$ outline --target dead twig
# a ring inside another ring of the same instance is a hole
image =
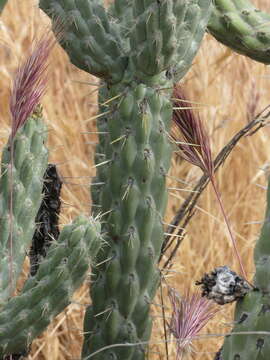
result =
[[[201,177],[190,194],[181,206],[174,217],[171,221],[166,230],[167,235],[163,243],[161,255],[159,261],[160,263],[166,252],[174,245],[162,268],[163,270],[170,267],[171,262],[175,255],[184,238],[186,227],[195,212],[195,207],[198,200],[203,191],[209,183],[210,179],[208,175],[204,174]],[[270,105],[269,105],[261,111],[258,115],[243,128],[233,136],[231,140],[223,147],[214,160],[214,174],[225,161],[240,139],[246,136],[250,136],[257,132],[260,129],[267,125],[267,120],[270,116]],[[180,224],[180,228],[177,234],[177,241],[174,240],[174,232]]]

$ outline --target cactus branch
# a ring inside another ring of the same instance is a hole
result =
[[[39,113],[34,115],[17,131],[15,136],[12,140],[13,147],[7,144],[3,151],[0,184],[0,225],[1,229],[0,236],[0,247],[1,251],[0,268],[0,305],[7,300],[15,288],[17,279],[20,273],[23,262],[34,232],[35,224],[35,217],[41,202],[42,197],[43,175],[47,166],[48,152],[44,144],[47,136],[47,130]],[[12,162],[11,159],[11,147],[14,148]]]
[[[257,359],[266,360],[270,352],[270,345],[269,334],[263,334],[263,332],[268,332],[270,324],[269,313],[270,291],[269,281],[270,275],[270,251],[269,247],[270,229],[269,223],[270,215],[270,179],[268,179],[267,202],[264,223],[258,240],[256,244],[254,253],[255,271],[254,281],[255,289],[247,294],[244,299],[237,302],[235,313],[235,325],[230,336],[225,338],[224,344],[221,353],[221,360],[228,360],[236,358],[250,360]],[[251,332],[245,336],[237,334],[242,332]]]
[[[65,29],[63,39],[61,44],[68,54],[72,63],[82,70],[89,72],[97,76],[106,78],[112,82],[116,82],[120,80],[124,72],[127,65],[127,59],[123,50],[119,27],[116,21],[110,20],[106,11],[100,0],[80,0],[71,2],[50,0],[40,0],[40,8],[51,17],[60,19],[64,24]]]
[[[100,225],[96,220],[80,216],[71,224],[64,227],[57,242],[52,243],[48,252],[47,256],[42,262],[35,276],[29,278],[25,283],[20,295],[13,297],[1,308],[0,319],[0,354],[1,356],[13,353],[18,353],[28,348],[34,338],[40,334],[49,325],[50,321],[68,305],[74,292],[82,283],[87,273],[90,263],[95,257],[102,245],[102,240],[100,236]]]
[[[259,10],[247,0],[213,0],[213,9],[209,23],[207,28],[210,34],[214,36],[219,41],[239,53],[247,56],[255,60],[266,64],[270,64],[270,14],[263,11]]]
[[[179,10],[176,11],[177,23],[177,35],[179,39],[175,65],[173,66],[172,71],[175,81],[176,82],[182,79],[189,69],[202,41],[212,10],[212,0],[197,0],[189,2],[187,1],[182,1],[180,6],[179,2],[174,2],[174,8]],[[180,7],[184,7],[183,11],[178,14]]]
[[[97,265],[93,271],[90,293],[93,304],[87,309],[84,324],[85,335],[82,356],[85,360],[95,355],[96,360],[108,357],[129,360],[143,360],[145,356],[152,326],[150,307],[160,280],[160,273],[156,267],[164,237],[163,218],[167,202],[166,177],[170,165],[172,149],[167,135],[170,130],[172,111],[171,95],[173,86],[190,67],[200,45],[211,10],[211,0],[192,0],[188,2],[180,0],[143,1],[137,0],[132,1],[132,11],[118,8],[122,0],[118,0],[107,12],[96,0],[81,1],[40,0],[40,6],[49,15],[68,19],[67,23],[66,40],[63,44],[73,64],[103,79],[104,84],[99,90],[100,114],[98,124],[99,142],[96,148],[95,163],[96,174],[92,184],[99,184],[92,187],[93,213],[102,212],[104,221],[102,230],[107,245],[98,254]],[[130,28],[124,31],[128,23]]]

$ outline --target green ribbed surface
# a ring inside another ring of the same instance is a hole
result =
[[[35,217],[42,199],[43,175],[47,166],[48,152],[44,144],[47,137],[47,129],[42,119],[37,114],[28,119],[25,125],[17,131],[14,141],[14,165],[11,173],[10,164],[11,152],[9,144],[5,146],[2,156],[1,166],[0,189],[0,252],[1,256],[0,261],[0,305],[4,303],[13,292],[20,272],[35,229]],[[12,241],[12,258],[10,258],[11,243]],[[11,218],[11,200],[12,202],[12,212],[13,216]]]
[[[154,297],[156,288],[159,282],[159,272],[156,266],[163,239],[163,231],[162,220],[167,202],[166,179],[165,175],[169,167],[171,155],[171,148],[168,139],[172,109],[170,98],[171,90],[157,90],[170,84],[162,77],[157,85],[157,89],[153,89],[145,85],[135,83],[121,90],[126,94],[113,104],[112,108],[116,107],[112,114],[108,116],[107,129],[110,133],[109,140],[103,143],[106,159],[111,161],[107,164],[97,168],[97,179],[106,182],[98,196],[94,187],[96,201],[102,205],[102,212],[112,211],[104,218],[105,222],[103,229],[107,234],[105,238],[108,244],[98,256],[97,263],[104,263],[94,269],[93,282],[90,291],[93,303],[93,308],[89,309],[85,321],[84,331],[89,332],[84,345],[83,358],[88,355],[90,346],[91,353],[108,344],[129,342],[148,341],[151,330],[151,320],[149,316],[150,304]],[[111,354],[112,358],[123,359],[144,359],[144,347],[124,347],[118,350],[117,348],[95,357],[95,359],[101,359]],[[112,97],[119,92],[118,88],[112,88],[107,95]],[[104,131],[104,122],[101,127]]]
[[[210,15],[210,8],[211,0],[177,1],[162,1],[150,0],[146,2],[139,0],[133,0],[133,13],[136,20],[136,24],[131,36],[131,57],[135,65],[136,71],[140,71],[149,77],[168,69],[175,82],[182,78],[189,69],[201,43]]]
[[[254,260],[256,268],[256,271],[254,279],[254,285],[260,289],[262,293],[270,295],[270,235],[270,180],[268,181],[267,198],[267,204],[266,208],[265,219],[261,232],[260,236],[256,244],[254,251]]]
[[[64,227],[57,242],[53,242],[49,250],[46,258],[41,264],[35,276],[28,279],[25,284],[19,296],[14,297],[3,306],[0,313],[0,356],[24,351],[39,334],[44,331],[54,317],[62,311],[68,305],[75,290],[82,284],[89,269],[90,261],[94,259],[102,244],[102,240],[100,236],[100,224],[92,219],[88,219],[84,216],[80,216],[71,224]]]
[[[210,0],[174,0],[148,1],[138,0],[128,1],[118,0],[106,10],[102,9],[96,0],[74,1],[40,0],[40,6],[46,13],[63,18],[72,16],[76,20],[68,29],[67,41],[63,45],[73,63],[87,71],[104,79],[104,87],[100,88],[99,102],[108,102],[100,107],[100,113],[110,112],[98,118],[99,144],[96,149],[97,172],[92,188],[93,212],[102,214],[102,231],[107,244],[98,255],[97,266],[93,271],[91,288],[90,292],[93,304],[87,309],[84,325],[85,338],[82,355],[84,359],[105,346],[121,343],[146,341],[150,338],[152,322],[149,314],[152,301],[159,283],[159,274],[157,264],[164,236],[162,221],[167,202],[166,177],[171,162],[171,147],[168,135],[172,113],[171,95],[174,82],[187,72],[200,45],[210,14]],[[99,353],[94,359],[140,360],[145,358],[145,346],[121,346]],[[101,37],[100,27],[96,28],[97,23],[104,27]],[[85,47],[85,42],[89,39],[92,46]],[[86,62],[96,62],[93,66],[85,66]]]
[[[254,280],[254,284],[258,290],[255,290],[245,296],[243,300],[237,303],[235,314],[235,320],[238,324],[233,328],[232,332],[246,331],[251,332],[262,331],[269,332],[270,326],[270,287],[269,283],[270,275],[270,182],[269,180],[267,195],[267,205],[264,224],[262,228],[260,236],[256,244],[254,254],[254,258],[256,269]],[[231,335],[225,339],[224,346],[222,353],[222,360],[268,360],[270,355],[270,336],[263,334],[251,334],[247,335]]]
[[[121,36],[121,41],[125,50],[126,54],[130,52],[130,39],[129,39],[131,31],[132,30],[134,25],[133,10],[133,0],[116,0],[112,2],[111,3],[108,9],[108,14],[115,19],[116,22],[118,23]]]
[[[214,7],[208,26],[208,30],[216,39],[239,53],[247,56],[255,60],[266,64],[270,64],[270,15],[256,8],[247,0],[213,0]]]
[[[269,332],[270,324],[270,296],[264,296],[260,291],[252,291],[251,293],[247,294],[243,300],[238,302],[235,311],[235,320],[238,324],[234,326],[232,332]],[[222,360],[268,360],[270,352],[270,342],[269,335],[261,334],[245,334],[237,335],[233,334],[225,338],[222,354]]]
[[[102,5],[102,1],[96,0],[67,0],[63,1],[47,0],[40,0],[39,4],[41,9],[49,15],[51,15],[66,23],[62,45],[68,54],[72,63],[79,68],[92,74],[97,76],[106,78],[112,82],[120,81],[127,65],[127,61],[122,46],[119,27],[116,22],[111,21]]]
[[[153,76],[163,71],[171,66],[174,61],[173,57],[174,57],[178,44],[177,37],[177,21],[175,12],[174,11],[173,1],[162,1],[150,0],[145,2],[140,0],[133,0],[133,15],[136,20],[134,29],[131,35],[131,57],[134,63],[137,72],[141,71],[143,73],[149,76]],[[176,1],[175,4],[180,4],[180,8],[185,6]]]
[[[205,30],[209,20],[212,8],[212,0],[196,0],[194,1],[174,2],[174,10],[177,20],[177,32],[178,46],[175,61],[175,65],[173,66],[171,71],[175,82],[181,80],[188,71],[199,48],[205,32]]]

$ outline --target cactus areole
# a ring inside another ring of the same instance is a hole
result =
[[[106,244],[98,254],[97,265],[93,270],[92,281],[90,292],[92,304],[87,310],[84,323],[85,336],[82,354],[83,360],[92,354],[94,359],[114,359],[137,360],[145,358],[146,346],[140,343],[150,341],[152,323],[150,309],[159,281],[157,262],[160,254],[164,231],[162,221],[167,202],[166,175],[170,167],[172,148],[168,137],[172,114],[171,94],[173,86],[188,70],[200,44],[210,15],[211,0],[197,0],[191,1],[175,0],[147,1],[135,0],[130,3],[117,0],[106,10],[98,0],[59,1],[51,0],[40,0],[40,7],[49,15],[67,22],[63,46],[74,65],[102,79],[99,96],[100,114],[97,124],[100,134],[96,152],[96,177],[94,182],[103,184],[92,188],[93,213],[103,213],[103,234]]]

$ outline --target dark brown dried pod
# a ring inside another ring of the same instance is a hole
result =
[[[244,297],[252,288],[243,278],[233,271],[227,266],[221,266],[216,268],[210,273],[204,275],[200,281],[196,281],[196,285],[202,286],[202,295],[216,302],[217,304],[222,305],[236,301],[239,299]]]

